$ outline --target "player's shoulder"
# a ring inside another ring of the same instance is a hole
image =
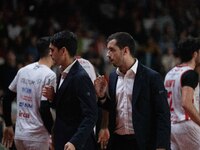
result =
[[[91,64],[89,60],[83,58],[79,58],[77,59],[80,64],[85,64],[83,63],[90,64]]]
[[[182,76],[188,78],[192,79],[197,78],[198,78],[198,73],[194,70],[188,70],[184,72]]]
[[[22,72],[26,71],[34,65],[36,63],[30,63],[32,64],[28,64],[22,67],[18,70],[18,72]]]

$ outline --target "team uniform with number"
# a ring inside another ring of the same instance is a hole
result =
[[[50,136],[44,125],[39,112],[40,102],[42,100],[48,100],[42,96],[42,89],[44,85],[52,85],[55,89],[56,85],[56,75],[50,68],[45,65],[41,65],[37,62],[26,66],[20,69],[12,82],[9,87],[10,90],[17,93],[17,116],[15,130],[15,137],[16,147],[22,146],[22,143],[29,146],[29,149],[45,150],[49,150],[49,138]],[[31,149],[31,143],[33,147]],[[23,148],[18,148],[21,149]]]
[[[168,102],[170,107],[171,117],[171,149],[174,150],[185,150],[183,149],[192,150],[200,150],[200,127],[194,122],[191,119],[182,106],[181,97],[182,93],[181,90],[183,86],[189,86],[193,88],[194,90],[193,103],[198,112],[199,112],[199,92],[198,75],[192,68],[186,65],[181,65],[175,67],[167,73],[166,77],[165,78],[165,87],[168,92]]]

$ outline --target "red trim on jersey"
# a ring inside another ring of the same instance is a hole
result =
[[[190,65],[184,63],[182,64],[177,65],[177,67],[183,67],[188,66]]]
[[[190,119],[189,115],[185,112],[185,120],[190,120]]]

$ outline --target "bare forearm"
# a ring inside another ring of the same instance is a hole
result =
[[[184,106],[183,107],[186,112],[194,122],[200,126],[200,116],[198,112],[194,106],[195,105],[192,104]]]
[[[190,87],[186,86],[182,88],[182,106],[191,119],[200,126],[200,116],[198,112],[193,103],[194,89]]]

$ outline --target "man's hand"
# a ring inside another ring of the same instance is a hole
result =
[[[108,141],[110,137],[110,134],[108,128],[104,128],[106,129],[102,129],[99,131],[98,138],[98,143],[100,143],[100,146],[101,150],[103,150],[107,148]]]
[[[107,89],[108,84],[106,78],[103,76],[98,76],[94,82],[94,85],[97,96],[98,97],[100,98],[105,97]]]
[[[72,143],[68,142],[67,142],[64,147],[64,150],[76,150],[74,145]]]
[[[8,126],[10,127],[5,127],[3,133],[2,143],[5,147],[9,149],[11,146],[12,148],[12,146],[14,139],[14,131],[12,126]]]
[[[50,102],[54,99],[54,96],[55,92],[53,86],[45,85],[42,90],[42,95],[47,98]]]

